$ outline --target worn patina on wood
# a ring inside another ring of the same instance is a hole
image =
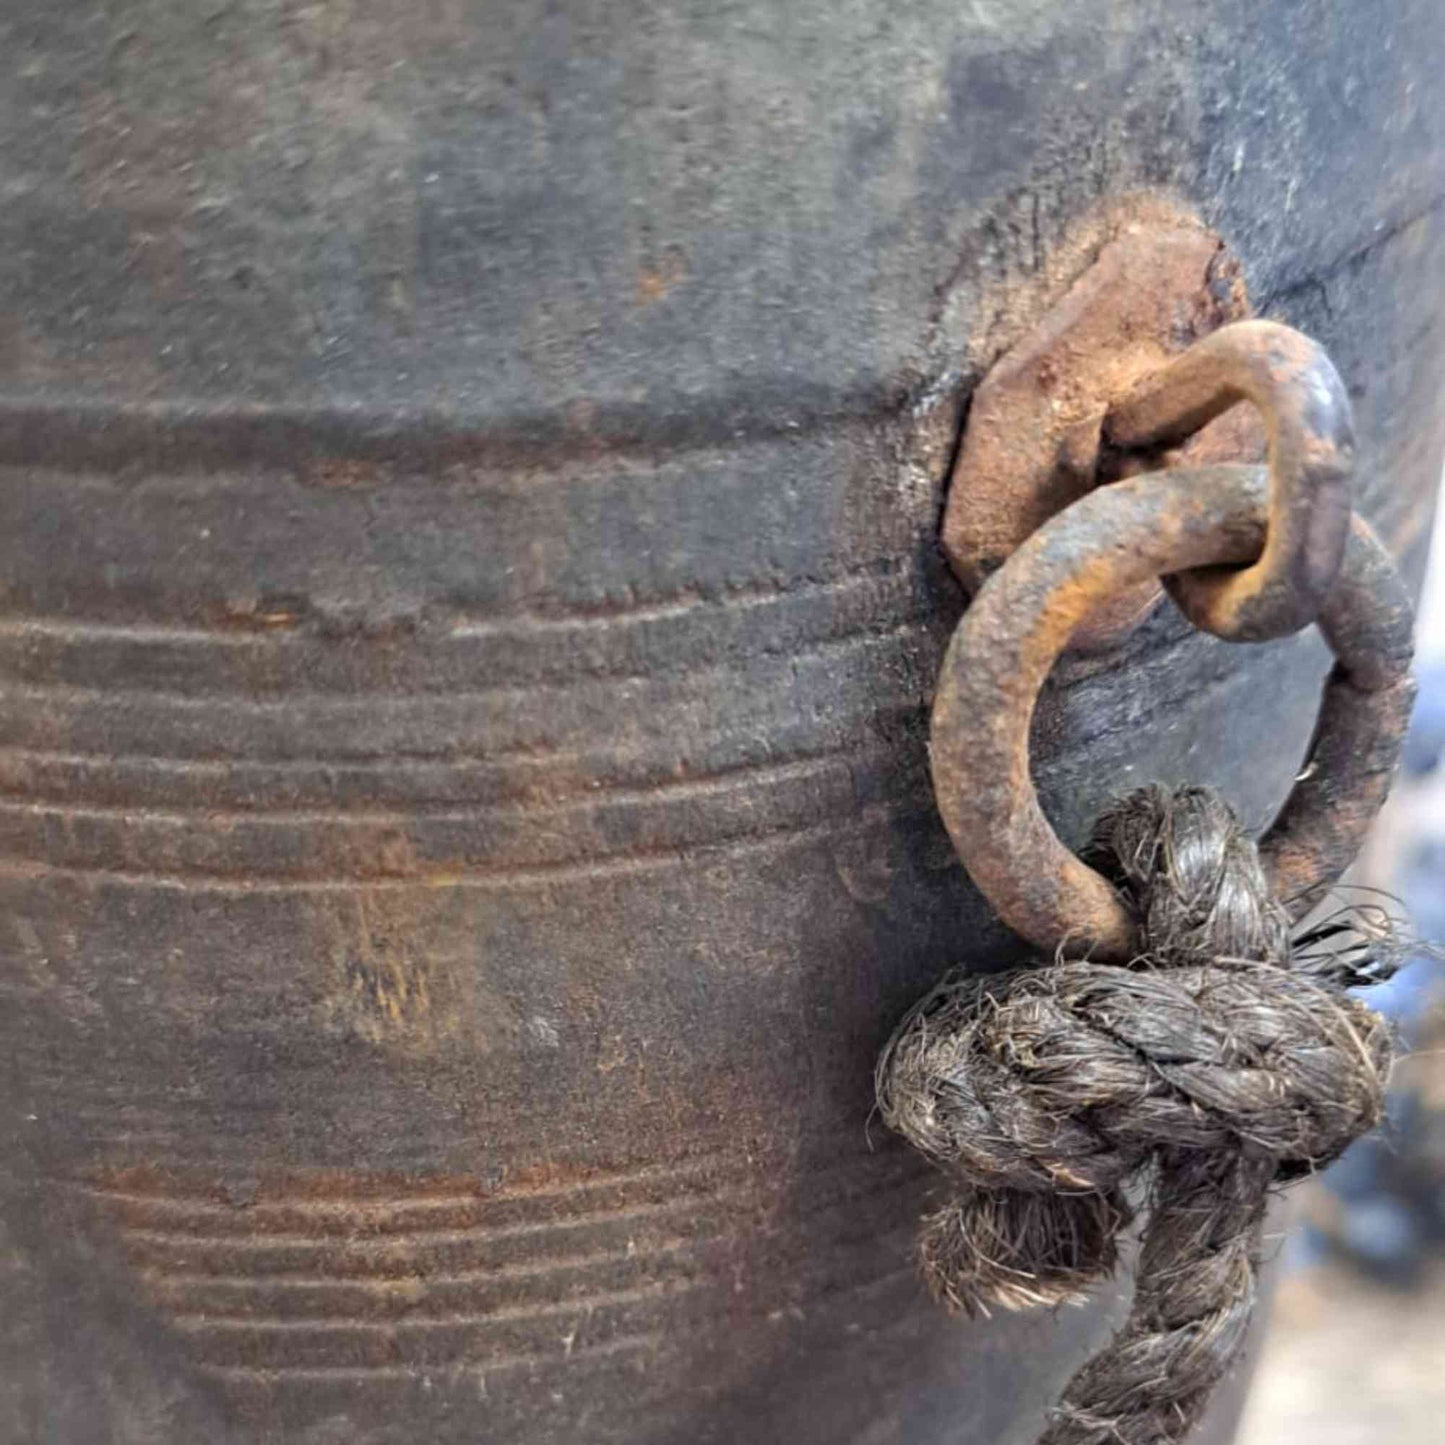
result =
[[[867,1132],[872,1057],[906,1007],[950,963],[998,968],[1021,956],[957,867],[927,786],[926,709],[961,599],[937,542],[945,487],[972,388],[1144,207],[1190,213],[1229,243],[1256,306],[1326,345],[1355,404],[1363,510],[1397,554],[1418,556],[1440,463],[1445,35],[1435,2],[1278,4],[1255,0],[545,3],[8,0],[0,17],[0,1442],[553,1442],[988,1445],[1027,1436],[1061,1379],[1109,1330],[1108,1309],[1073,1312],[1046,1339],[1030,1322],[939,1323],[913,1277],[910,1243],[929,1183],[902,1146]],[[1284,795],[1304,750],[1325,658],[1308,639],[1247,650],[1197,636],[1163,606],[1119,647],[1069,666],[1042,701],[1033,742],[1044,809],[1073,844],[1109,797],[1150,778],[1218,784],[1257,827]]]

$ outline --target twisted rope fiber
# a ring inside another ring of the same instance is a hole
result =
[[[1132,1311],[1119,1334],[1072,1378],[1040,1445],[1157,1445],[1184,1440],[1240,1350],[1254,1306],[1262,1223],[1270,1188],[1323,1166],[1380,1120],[1392,1044],[1386,1023],[1344,988],[1379,976],[1389,961],[1318,947],[1339,925],[1290,943],[1286,914],[1269,892],[1256,850],[1225,802],[1211,790],[1149,788],[1129,796],[1100,821],[1095,851],[1139,921],[1144,950],[1128,968],[1074,960],[992,976],[950,976],[906,1017],[878,1061],[877,1094],[883,1119],[946,1170],[954,1196],[923,1223],[919,1247],[924,1274],[936,1298],[970,1314],[1075,1301],[1115,1269],[1119,1234],[1131,1222],[1130,1181],[1151,1183]]]

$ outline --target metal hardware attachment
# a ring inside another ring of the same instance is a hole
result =
[[[1247,293],[1237,265],[1218,236],[1187,217],[1145,221],[1125,229],[1107,244],[1065,295],[996,361],[974,390],[959,454],[950,479],[940,538],[954,571],[971,595],[1041,524],[1104,480],[1147,467],[1263,462],[1266,444],[1258,414],[1248,406],[1234,408],[1193,436],[1169,457],[1110,454],[1102,442],[1105,414],[1142,379],[1160,373],[1177,355],[1227,324],[1250,316]],[[1144,619],[1163,594],[1152,579],[1088,620],[1072,645],[1085,650],[1106,645]]]
[[[1203,567],[1240,566],[1261,557],[1274,524],[1272,475],[1261,467],[1222,466],[1154,472],[1101,488],[1069,506],[1034,533],[984,585],[965,615],[946,654],[932,713],[931,760],[937,801],[956,849],[975,882],[1007,924],[1045,950],[1064,942],[1104,960],[1127,960],[1136,949],[1135,926],[1110,884],[1067,849],[1044,817],[1030,778],[1029,728],[1039,688],[1081,620],[1103,602],[1144,581]],[[1340,571],[1317,620],[1338,661],[1325,692],[1308,766],[1260,847],[1275,892],[1301,915],[1348,864],[1387,793],[1412,704],[1410,603],[1389,555],[1364,520],[1353,518]]]
[[[1259,559],[1238,572],[1181,572],[1166,585],[1195,626],[1231,640],[1259,641],[1290,634],[1313,622],[1335,582],[1349,529],[1354,442],[1350,403],[1334,365],[1317,342],[1279,323],[1255,320],[1225,326],[1141,381],[1109,411],[1104,423],[1105,438],[1122,449],[1170,445],[1184,440],[1242,400],[1251,401],[1265,417],[1269,432],[1270,522]]]

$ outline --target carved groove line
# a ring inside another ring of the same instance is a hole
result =
[[[438,640],[450,637],[505,638],[528,642],[539,632],[595,630],[674,619],[710,610],[729,614],[747,608],[910,582],[918,570],[911,560],[888,559],[841,570],[832,576],[772,580],[761,579],[709,593],[692,588],[637,598],[628,603],[577,604],[549,611],[521,608],[495,613],[472,613],[450,608],[451,624],[433,634]],[[119,622],[42,614],[12,613],[0,616],[0,636],[26,640],[38,636],[69,644],[76,642],[162,643],[250,649],[262,645],[274,646],[297,640],[297,630],[288,626],[259,631],[159,622]]]
[[[440,888],[513,892],[617,877],[642,876],[658,870],[743,859],[759,852],[837,842],[892,822],[937,818],[931,801],[890,805],[872,805],[827,822],[762,830],[723,841],[706,841],[549,864],[493,866],[434,864],[395,874],[299,876],[237,876],[207,871],[183,872],[52,863],[24,856],[0,856],[0,877],[26,881],[52,879],[160,890],[255,896],[301,893],[342,893]]]
[[[480,804],[469,808],[419,805],[410,809],[309,809],[217,807],[201,801],[194,806],[165,808],[139,804],[108,804],[54,800],[39,796],[9,797],[0,792],[0,814],[136,821],[183,825],[196,820],[250,820],[291,824],[403,826],[421,819],[438,822],[466,822],[515,817],[563,816],[571,809],[549,800],[543,803]],[[592,786],[582,796],[579,803],[635,805],[659,801],[709,799],[751,789],[811,780],[843,763],[859,766],[892,762],[895,756],[887,749],[865,743],[839,747],[807,757],[772,763],[761,763],[680,779],[661,779],[646,785]]]
[[[710,1156],[668,1165],[605,1173],[562,1186],[474,1193],[454,1189],[404,1190],[384,1196],[275,1187],[242,1207],[203,1193],[120,1179],[64,1181],[112,1219],[148,1296],[186,1340],[197,1370],[227,1383],[418,1379],[430,1371],[480,1373],[522,1366],[556,1366],[662,1344],[669,1332],[652,1327],[661,1304],[705,1292],[705,1249],[743,1227],[774,1231],[752,1215],[772,1197],[754,1181],[714,1182],[729,1162]],[[804,1212],[811,1227],[832,1216],[824,1235],[853,1227],[857,1191],[876,1203],[919,1184],[912,1158],[866,1155],[806,1171],[821,1202]],[[282,1269],[230,1274],[196,1273],[152,1257],[154,1244],[223,1265],[265,1260],[268,1250]],[[480,1251],[482,1267],[458,1271],[427,1251],[456,1242]],[[546,1251],[576,1232],[613,1245],[549,1257]],[[519,1260],[496,1256],[495,1247],[519,1241],[542,1252]],[[649,1238],[651,1224],[682,1215],[685,1230]],[[908,1272],[891,1266],[885,1276],[841,1285],[847,1293]],[[457,1210],[475,1216],[466,1227],[454,1227]],[[442,1216],[438,1229],[424,1224],[428,1215]],[[682,1184],[682,1192],[645,1197]],[[249,1231],[236,1238],[226,1225]]]

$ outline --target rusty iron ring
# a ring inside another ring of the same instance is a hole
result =
[[[1104,960],[1126,961],[1136,953],[1136,926],[1112,886],[1065,847],[1043,815],[1030,777],[1029,732],[1038,691],[1078,623],[1096,606],[1130,585],[1192,567],[1245,563],[1260,553],[1268,524],[1268,472],[1261,467],[1223,466],[1155,472],[1096,490],[1057,515],[1031,536],[983,586],[954,635],[944,661],[932,714],[930,753],[935,793],[954,846],[977,886],[1011,928],[1048,951],[1064,943]],[[1259,847],[1271,885],[1297,918],[1347,866],[1387,793],[1413,703],[1411,606],[1389,554],[1367,524],[1355,518],[1337,582],[1318,621],[1337,662],[1327,685],[1307,768]]]
[[[1263,548],[1254,562],[1243,568],[1182,572],[1169,580],[1170,593],[1195,626],[1230,640],[1261,641],[1295,632],[1314,621],[1330,592],[1343,555],[1350,514],[1349,480],[1355,458],[1351,409],[1342,381],[1324,349],[1302,333],[1274,322],[1251,320],[1223,326],[1138,383],[1105,417],[1104,435],[1112,445],[1125,450],[1177,444],[1240,401],[1250,400],[1264,417],[1269,436],[1270,516]]]

